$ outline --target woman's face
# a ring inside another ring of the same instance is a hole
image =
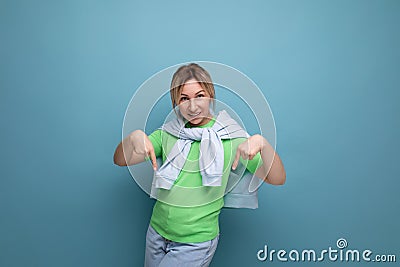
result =
[[[188,80],[185,84],[179,97],[179,109],[183,117],[193,126],[201,126],[207,124],[211,120],[212,116],[209,109],[210,104],[211,100],[210,96],[201,86],[197,81],[193,80]]]

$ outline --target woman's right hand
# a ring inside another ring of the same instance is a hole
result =
[[[130,134],[127,139],[128,143],[130,155],[125,156],[130,157],[129,162],[131,164],[135,164],[141,162],[147,158],[145,157],[150,157],[152,164],[154,170],[157,170],[157,165],[156,158],[153,145],[148,137],[143,131],[139,130],[136,130]]]
[[[157,165],[156,158],[153,145],[148,137],[144,132],[140,130],[136,130],[129,134],[117,147],[114,154],[114,163],[120,166],[124,166],[136,164],[144,161],[149,156],[154,170],[157,170]]]

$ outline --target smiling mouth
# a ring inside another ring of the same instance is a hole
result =
[[[191,114],[187,114],[191,117],[195,117],[197,116],[202,112],[197,112],[199,113]]]

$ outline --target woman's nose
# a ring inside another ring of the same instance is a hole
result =
[[[190,99],[189,102],[190,100],[189,106],[189,110],[192,111],[196,111],[197,106],[196,103],[195,99]]]

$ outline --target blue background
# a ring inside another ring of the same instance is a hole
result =
[[[266,245],[272,249],[326,249],[330,246],[336,249],[336,240],[341,237],[346,238],[350,249],[370,249],[376,254],[395,254],[400,258],[399,247],[400,204],[398,166],[400,144],[399,137],[400,1],[239,1],[235,2],[191,1],[87,1],[0,1],[0,121],[1,125],[0,212],[0,266],[142,266],[145,236],[153,202],[135,183],[127,169],[115,166],[112,161],[114,150],[121,138],[123,116],[128,103],[136,89],[150,76],[166,67],[187,61],[206,60],[227,64],[247,74],[264,92],[274,114],[277,130],[277,150],[286,166],[287,182],[284,186],[262,185],[259,210],[223,210],[221,217],[221,239],[212,266],[303,266],[311,263],[258,262],[256,253]],[[316,265],[336,265],[326,260]]]

